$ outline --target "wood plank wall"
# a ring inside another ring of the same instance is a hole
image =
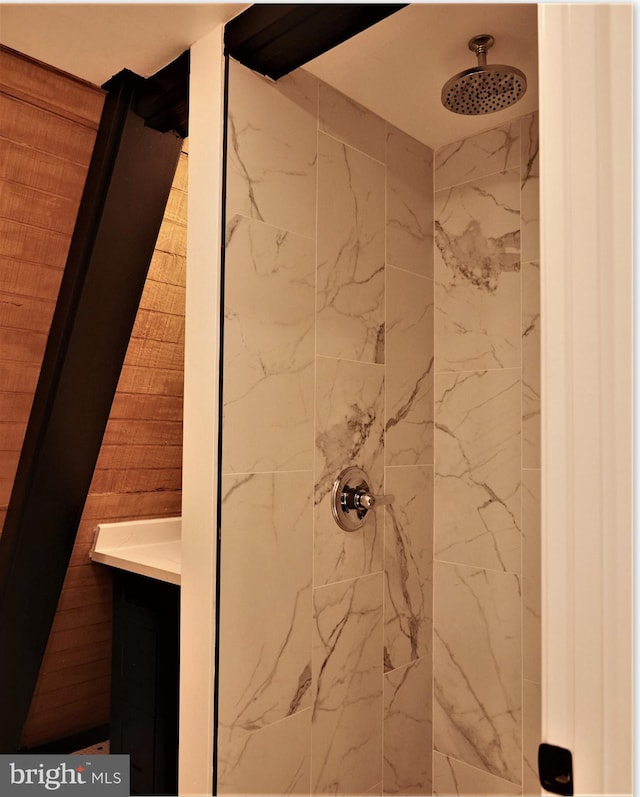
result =
[[[111,575],[108,568],[90,563],[89,554],[97,522],[180,515],[181,487],[187,152],[185,143],[136,321],[33,700],[20,745],[29,749],[108,722],[111,643]],[[102,92],[9,52],[0,52],[0,102],[28,107],[19,124],[0,105],[0,522],[3,521],[73,226],[102,106]],[[24,91],[25,73],[30,74],[29,91]]]
[[[4,48],[0,48],[0,524],[4,520],[57,296],[103,104],[103,91],[47,69]]]

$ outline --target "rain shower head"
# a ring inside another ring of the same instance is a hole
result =
[[[475,52],[478,59],[478,66],[468,69],[457,74],[445,83],[441,95],[442,104],[452,112],[465,115],[477,115],[490,113],[502,110],[517,102],[524,95],[527,85],[525,74],[515,67],[503,65],[486,65],[486,52],[494,45],[494,38],[487,34],[475,36],[468,43],[469,49]]]

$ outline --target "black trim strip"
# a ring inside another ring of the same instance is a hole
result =
[[[229,56],[225,54],[224,65],[223,113],[221,218],[220,287],[219,346],[218,413],[218,448],[217,452],[218,470],[216,504],[217,508],[216,531],[216,571],[215,588],[216,592],[214,664],[213,755],[213,772],[212,795],[217,795],[217,770],[219,743],[220,635],[221,610],[220,605],[221,600],[222,544],[222,453],[223,417],[223,397],[225,293],[226,267],[226,217],[228,144],[229,92],[230,63]]]
[[[229,55],[252,70],[276,80],[408,5],[404,4],[310,4],[255,4],[229,22],[225,28],[225,53]]]
[[[158,107],[149,98],[153,84],[125,69],[106,84],[107,96],[59,294],[0,543],[0,753],[17,751],[46,647],[129,340],[181,150],[181,139],[175,132],[160,133],[135,111],[137,107]],[[188,96],[188,80],[178,92]]]

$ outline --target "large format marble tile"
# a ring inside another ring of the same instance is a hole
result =
[[[311,674],[312,472],[296,472],[283,474],[259,474],[224,477],[222,504],[222,562],[221,590],[219,727],[229,738],[234,739],[283,719],[309,706],[311,702]]]
[[[476,768],[437,752],[433,754],[433,794],[442,797],[453,795],[462,795],[470,797],[519,797],[522,793],[520,787],[501,778],[496,777]]]
[[[433,154],[431,149],[396,128],[389,125],[387,135],[387,247],[386,262],[424,276],[433,277]]]
[[[343,142],[380,161],[385,161],[385,145],[386,121],[350,98],[323,82],[319,83],[319,129]]]
[[[232,742],[220,741],[218,761],[218,794],[223,795],[237,794],[242,795],[310,795],[310,744],[311,708]]]
[[[434,176],[436,190],[475,180],[490,174],[507,171],[520,165],[520,119],[467,138],[457,141],[436,150]]]
[[[387,265],[386,282],[386,382],[385,463],[391,465],[433,464],[433,281]]]
[[[521,644],[521,601],[519,581],[516,575],[435,562],[434,571],[434,749],[516,784],[521,784],[522,763]]]
[[[431,659],[427,657],[386,674],[384,681],[384,701],[385,705],[384,728],[384,794],[413,795],[431,795],[431,752],[432,748],[431,705],[432,696]]]
[[[230,221],[227,232],[225,319],[223,460],[223,472],[244,472],[311,469],[313,464],[313,435],[315,256],[313,240],[235,215]]]
[[[331,511],[331,492],[334,481],[345,467],[357,466],[365,470],[370,479],[370,487],[378,494],[383,488],[383,444],[384,368],[377,365],[318,357],[316,365],[316,417],[314,572],[314,584],[320,585],[355,577],[380,570],[382,566],[383,542],[383,517],[379,510],[369,512],[364,527],[354,532],[343,532],[334,521]]]
[[[382,573],[314,589],[315,627],[313,651],[314,697],[312,729],[312,794],[361,794],[382,780],[382,663],[380,654],[382,642]]]
[[[537,761],[538,755],[538,748],[542,740],[541,735],[541,685],[524,679],[523,685],[523,795],[540,795],[542,791],[539,778]]]
[[[318,354],[370,362],[384,363],[384,344],[385,170],[384,165],[324,134],[319,134],[317,278],[317,322],[316,349]]]
[[[230,61],[227,204],[228,215],[237,213],[264,221],[277,227],[311,237],[315,237],[316,203],[317,106],[318,80],[300,69],[275,82],[259,76],[232,60]]]
[[[437,374],[435,386],[435,452],[434,523],[435,557],[445,561],[519,573],[521,552],[521,516],[520,373],[519,368],[457,374]]]
[[[541,679],[541,510],[540,502],[541,496],[541,474],[539,470],[523,470],[523,643],[523,677],[539,683]]]
[[[384,612],[385,640],[384,660],[385,670],[392,670],[420,657],[431,658],[432,650],[433,490],[433,470],[431,466],[415,467],[386,468],[386,492],[395,496],[394,504],[386,506],[385,519],[385,608]]]
[[[523,263],[522,272],[522,358],[523,380],[522,410],[523,414],[523,468],[541,468],[541,381],[540,272],[540,267],[538,262]]]
[[[539,223],[540,218],[539,197],[539,153],[538,116],[537,112],[521,119],[522,136],[521,143],[521,237],[522,261],[535,260],[540,260]]]
[[[520,212],[519,170],[515,169],[456,187],[437,192],[435,196],[435,249],[436,371],[515,367],[520,365]]]

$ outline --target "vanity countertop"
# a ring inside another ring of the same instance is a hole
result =
[[[181,518],[163,518],[158,519],[104,523],[97,526],[94,544],[90,554],[92,561],[118,568],[174,584],[179,585],[181,580]]]

